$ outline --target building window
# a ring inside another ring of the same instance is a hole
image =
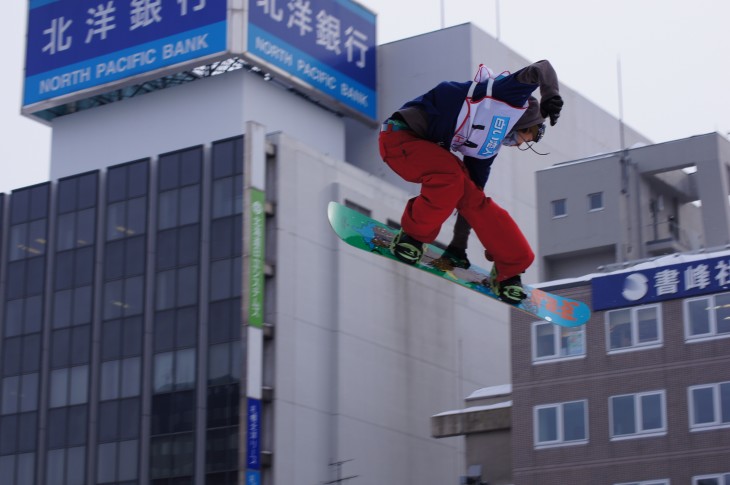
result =
[[[567,216],[567,206],[566,199],[558,199],[551,202],[552,208],[553,218],[558,218]]]
[[[689,395],[690,417],[690,429],[695,430],[714,429],[719,428],[730,427],[730,382],[693,386],[688,389]]]
[[[603,193],[601,192],[594,193],[588,194],[588,205],[589,211],[598,211],[604,209],[603,200]]]
[[[610,411],[611,433],[612,438],[632,438],[646,436],[654,436],[666,433],[666,417],[665,394],[663,390],[643,393],[614,396],[610,397]]]
[[[588,439],[587,422],[587,400],[539,406],[534,407],[534,422],[535,446],[539,447],[586,443]]]
[[[730,473],[723,473],[725,474],[706,475],[693,477],[692,481],[692,485],[730,485]]]
[[[659,305],[651,305],[610,311],[606,313],[607,337],[607,346],[609,352],[613,351],[661,346],[663,339]]]
[[[667,479],[663,479],[659,480],[654,480],[635,482],[629,482],[617,484],[614,485],[670,485],[670,481]]]
[[[551,323],[541,322],[535,322],[532,327],[533,357],[533,362],[550,361],[560,359],[580,357],[585,355],[585,327],[576,327],[570,328],[558,326]]]
[[[724,337],[730,337],[730,293],[722,293],[700,298],[685,300],[684,305],[685,336],[687,340],[691,340]]]

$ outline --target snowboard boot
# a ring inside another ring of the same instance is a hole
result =
[[[446,249],[442,257],[443,258],[449,261],[452,267],[459,268],[467,269],[472,265],[468,259],[465,249],[450,245]]]
[[[503,301],[509,304],[517,305],[528,296],[527,295],[522,286],[520,274],[513,276],[501,282],[497,281],[497,275],[496,268],[493,267],[490,276],[490,285],[493,292]]]
[[[424,244],[407,234],[401,229],[396,235],[391,244],[390,248],[392,253],[396,258],[405,263],[410,265],[414,265],[418,263],[424,254]]]

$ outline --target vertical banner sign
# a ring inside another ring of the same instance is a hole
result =
[[[250,219],[251,239],[249,286],[249,294],[248,325],[258,328],[262,328],[264,321],[263,315],[264,307],[264,243],[265,221],[265,195],[263,191],[251,188],[251,210],[249,215]]]
[[[247,470],[260,470],[261,466],[260,457],[261,448],[260,443],[261,402],[257,399],[249,398],[247,404],[248,408],[247,417],[247,441],[246,464]]]
[[[350,0],[248,0],[247,46],[242,54],[256,62],[261,63],[296,80],[307,87],[311,94],[322,94],[350,112],[370,120],[376,120],[376,15]]]
[[[205,58],[210,58],[227,52],[227,0],[29,0],[28,26],[23,106],[25,111],[32,112],[28,107],[43,102],[39,110],[61,104],[65,100],[56,100],[83,91],[86,98],[110,89],[110,85],[133,84],[133,78],[155,71],[181,71],[184,65],[198,65]]]

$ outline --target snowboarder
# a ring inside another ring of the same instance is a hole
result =
[[[483,192],[491,165],[501,146],[518,146],[524,143],[539,142],[545,131],[545,118],[549,117],[551,125],[556,125],[563,105],[559,92],[557,76],[549,61],[541,60],[512,74],[504,73],[496,76],[482,64],[472,82],[442,82],[425,94],[408,102],[383,123],[379,139],[380,153],[386,164],[405,180],[421,184],[421,194],[408,202],[401,219],[401,230],[393,242],[391,250],[398,259],[410,264],[417,264],[423,254],[423,243],[430,243],[436,238],[444,221],[457,209],[462,220],[458,221],[449,251],[456,266],[469,265],[465,252],[469,231],[471,226],[485,249],[485,256],[495,264],[492,285],[495,293],[504,301],[517,304],[525,297],[520,276],[534,260],[534,254],[524,236],[510,215]],[[530,96],[539,86],[541,102]],[[452,151],[463,154],[463,162]]]

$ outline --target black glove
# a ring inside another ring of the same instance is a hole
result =
[[[551,126],[554,126],[557,122],[564,103],[561,96],[557,95],[546,99],[541,99],[540,107],[541,115],[545,118],[549,117]]]

